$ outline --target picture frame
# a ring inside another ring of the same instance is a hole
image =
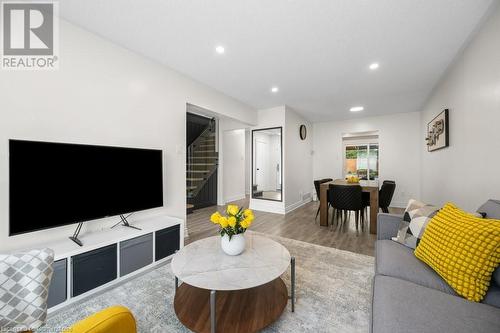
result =
[[[427,125],[427,134],[426,139],[428,152],[431,152],[445,148],[449,146],[449,109],[445,109],[431,120]]]

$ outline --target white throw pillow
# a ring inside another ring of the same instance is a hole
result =
[[[0,326],[1,330],[16,332],[34,330],[42,326],[45,322],[47,311],[47,301],[49,288],[53,270],[54,253],[50,248],[6,255],[0,255]]]
[[[417,200],[411,199],[406,207],[402,222],[400,224],[397,237],[392,237],[393,240],[411,248],[415,249],[423,234],[428,223],[440,208],[423,203]]]

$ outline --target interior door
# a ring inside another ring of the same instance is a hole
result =
[[[256,141],[256,147],[255,145],[256,150],[255,163],[256,164],[255,175],[256,185],[258,185],[258,190],[262,190],[266,189],[267,184],[266,183],[266,171],[268,171],[265,164],[268,164],[266,153],[268,148],[266,142]]]

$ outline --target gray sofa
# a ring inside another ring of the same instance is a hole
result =
[[[436,273],[427,265],[414,256],[413,250],[391,240],[396,235],[402,216],[387,214],[379,214],[376,247],[376,258],[370,331],[374,333],[391,332],[420,333],[424,332],[443,333],[500,332],[500,267],[495,271],[490,288],[482,303],[471,302],[457,295],[451,287]],[[486,213],[487,217],[500,219],[500,201],[490,200],[479,208],[478,212]]]

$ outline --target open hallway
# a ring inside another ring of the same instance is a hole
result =
[[[367,228],[369,222],[365,221],[365,229],[356,232],[353,213],[350,220],[341,231],[330,227],[321,227],[319,224],[319,216],[316,221],[314,217],[318,208],[319,202],[310,202],[285,215],[256,211],[255,212],[256,219],[252,226],[252,230],[270,235],[278,236],[320,245],[372,256],[374,255],[374,247],[376,235],[370,234]],[[217,210],[222,212],[225,206],[213,206],[200,209],[187,216],[187,227],[189,236],[185,239],[186,244],[190,243],[203,238],[217,235],[218,227],[210,222],[210,215]],[[249,198],[231,203],[239,206],[248,207]],[[398,208],[390,208],[390,213],[402,213],[403,210]]]

